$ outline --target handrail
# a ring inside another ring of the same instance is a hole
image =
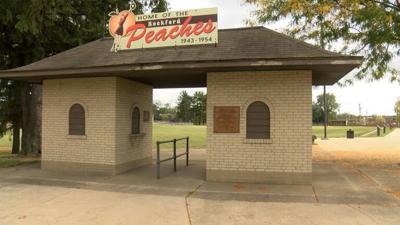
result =
[[[174,160],[174,172],[176,172],[176,159],[184,155],[186,155],[186,166],[190,165],[189,164],[189,136],[188,136],[184,138],[175,139],[164,141],[157,141],[157,168],[156,173],[157,179],[160,179],[160,165],[163,161],[164,162],[171,160]],[[173,143],[173,156],[165,159],[160,160],[160,145],[166,143]],[[183,141],[181,140],[186,140],[186,152],[178,155],[176,153],[176,142],[179,141]]]

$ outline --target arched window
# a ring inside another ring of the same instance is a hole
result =
[[[250,104],[247,109],[246,116],[246,138],[251,139],[270,139],[270,111],[267,105],[261,101],[257,101]]]
[[[76,104],[72,105],[69,111],[69,135],[85,135],[85,110],[83,106],[79,104]]]
[[[134,107],[132,114],[132,134],[140,134],[140,111],[138,107]]]

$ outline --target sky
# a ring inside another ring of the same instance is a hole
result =
[[[395,115],[394,106],[395,102],[400,96],[400,83],[390,83],[386,78],[381,80],[372,82],[362,81],[357,81],[354,85],[347,87],[340,87],[337,85],[327,86],[327,92],[335,95],[338,103],[340,104],[340,113],[350,113],[358,115],[360,106],[362,115]],[[242,0],[169,0],[171,11],[179,10],[214,7],[218,7],[218,24],[219,28],[231,28],[244,27],[244,20],[250,17],[252,9],[251,6],[242,3]],[[179,93],[184,90],[191,94],[197,91],[202,91],[206,92],[206,88],[195,88],[193,89],[154,89],[154,101],[160,101],[163,103],[176,104]],[[269,28],[279,31],[286,25],[284,22],[271,25],[264,25]],[[313,87],[313,101],[317,96],[323,92],[323,87]],[[396,68],[400,69],[400,58],[396,58],[392,63]]]

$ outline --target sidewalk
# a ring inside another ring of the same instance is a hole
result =
[[[202,158],[205,151],[201,150],[192,155],[189,167],[185,167],[185,159],[177,160],[177,173],[173,172],[172,161],[161,164],[161,180],[155,178],[156,165],[147,166],[115,176],[94,176],[62,175],[40,170],[38,164],[0,170],[0,183],[23,184],[60,187],[121,193],[150,194],[154,195],[177,196],[183,197],[190,193],[191,197],[218,200],[229,200],[271,202],[298,202],[315,203],[319,202],[341,204],[365,204],[398,205],[399,201],[391,195],[383,191],[371,180],[361,175],[356,171],[332,162],[314,162],[313,169],[313,185],[280,185],[258,184],[232,183],[205,182],[205,162]]]
[[[351,143],[365,138],[348,141],[333,139],[326,141],[319,146],[314,146],[314,153],[318,155],[313,164],[313,185],[277,185],[205,182],[205,150],[192,150],[189,167],[186,167],[184,157],[177,161],[177,173],[173,172],[172,162],[167,162],[162,164],[160,181],[155,178],[155,164],[114,176],[93,176],[63,175],[42,171],[39,163],[0,170],[0,225],[27,224],[31,225],[54,224],[76,224],[95,225],[99,224],[116,225],[126,224],[201,225],[230,224],[250,225],[259,224],[306,225],[310,224],[327,225],[357,224],[370,225],[397,225],[400,220],[400,201],[395,194],[385,189],[389,185],[381,181],[399,181],[394,177],[386,177],[393,175],[385,170],[368,167],[358,167],[348,163],[346,158],[336,158],[336,153],[341,153],[345,151],[326,149],[327,146],[338,146],[330,142]],[[399,132],[394,132],[389,137],[373,139],[394,142]],[[356,153],[369,146],[358,146],[356,150],[346,150],[351,153]],[[163,157],[167,157],[169,153],[164,151]],[[344,145],[340,145],[345,149],[352,149]],[[384,173],[386,178],[378,179]],[[372,176],[375,172],[381,175]]]

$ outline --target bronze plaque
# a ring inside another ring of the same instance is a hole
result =
[[[240,107],[234,106],[215,106],[214,109],[214,133],[239,133],[240,131]]]
[[[143,120],[144,122],[148,122],[150,119],[150,112],[148,111],[144,111],[143,114]]]

